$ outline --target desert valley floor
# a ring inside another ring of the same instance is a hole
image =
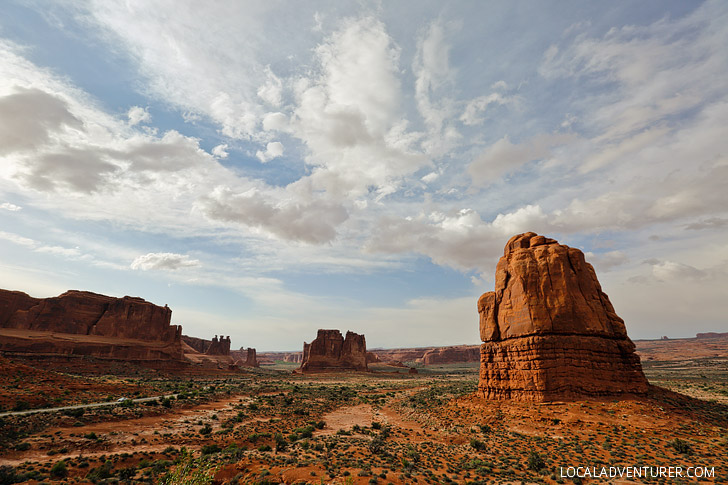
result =
[[[696,339],[636,342],[651,388],[646,398],[593,400],[539,404],[477,399],[478,363],[417,366],[418,374],[410,374],[407,368],[373,363],[370,372],[293,374],[296,364],[282,362],[244,371],[179,376],[88,358],[60,359],[40,365],[32,360],[2,358],[2,395],[0,483],[333,483],[337,484],[472,483],[643,483],[728,482],[728,337],[700,343]],[[566,476],[569,467],[706,467],[714,473],[702,478],[583,478]],[[105,406],[67,409],[49,413],[16,414],[24,408],[51,407],[106,402]],[[118,403],[120,397],[134,398]]]

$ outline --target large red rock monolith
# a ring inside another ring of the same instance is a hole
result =
[[[477,302],[480,317],[481,357],[479,395],[489,399],[512,399],[528,401],[547,401],[646,393],[648,386],[632,341],[628,338],[624,322],[616,313],[606,294],[602,290],[593,267],[585,261],[584,255],[580,250],[563,245],[554,240],[530,232],[511,237],[496,267],[495,291],[483,294]]]

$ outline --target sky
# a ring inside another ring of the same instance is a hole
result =
[[[297,351],[323,327],[365,333],[369,348],[478,344],[477,297],[493,289],[495,266],[509,237],[530,230],[584,251],[632,338],[690,337],[701,331],[728,331],[728,3],[721,2],[360,1],[250,2],[165,0],[9,1],[0,4],[0,287],[47,298],[75,288],[114,296],[135,295],[173,310],[172,321],[192,336],[230,335],[233,347]]]

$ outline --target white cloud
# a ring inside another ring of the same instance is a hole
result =
[[[8,202],[7,202],[0,204],[0,209],[9,211],[13,212],[22,210],[22,207]]]
[[[255,188],[244,192],[236,192],[228,187],[220,186],[210,194],[200,199],[199,206],[203,213],[212,220],[243,224],[250,227],[261,229],[266,233],[285,239],[310,243],[326,243],[336,238],[336,227],[348,218],[348,213],[344,207],[336,203],[319,199],[304,203],[291,198],[287,198],[281,193],[274,191],[263,192]]]
[[[502,138],[487,148],[468,165],[468,171],[475,185],[487,185],[497,181],[500,177],[518,169],[528,162],[545,159],[551,156],[555,147],[574,140],[574,135],[552,134],[554,135],[539,135],[521,144],[513,144],[507,136]]]
[[[138,256],[130,265],[131,269],[140,269],[145,271],[150,270],[177,270],[183,268],[187,268],[200,266],[200,262],[187,255],[172,253],[146,253],[148,254]]]
[[[265,72],[266,74],[266,83],[262,86],[258,88],[257,93],[258,96],[269,104],[275,106],[280,106],[282,102],[282,81],[271,71],[270,66],[266,66]]]
[[[431,172],[420,178],[422,181],[429,184],[436,180],[439,176],[440,174],[436,172]]]
[[[491,94],[478,97],[470,101],[467,105],[460,119],[465,125],[471,126],[481,124],[484,120],[483,116],[491,105],[507,105],[516,102],[518,98],[510,96],[505,96],[499,93],[491,93]]]
[[[256,156],[262,163],[266,163],[270,161],[283,155],[284,149],[282,143],[278,142],[271,142],[267,144],[265,152],[261,151],[260,150],[256,152]]]
[[[417,53],[413,63],[413,72],[416,78],[415,83],[415,98],[419,113],[423,118],[428,129],[429,135],[422,143],[426,153],[435,156],[440,156],[450,149],[461,136],[452,124],[452,118],[455,112],[455,101],[448,94],[454,80],[454,70],[450,67],[449,54],[450,47],[446,40],[451,31],[458,27],[454,24],[444,24],[439,20],[431,23],[421,34],[417,43]]]
[[[127,111],[128,122],[130,126],[134,126],[140,123],[149,123],[152,119],[151,115],[147,109],[137,106],[133,106]]]
[[[628,262],[630,258],[622,251],[617,250],[601,253],[594,253],[589,251],[585,252],[585,259],[594,266],[598,273],[609,271]]]
[[[221,144],[216,146],[212,149],[212,153],[215,157],[220,159],[224,159],[228,158],[229,154],[227,150],[228,150],[228,145],[226,144]]]

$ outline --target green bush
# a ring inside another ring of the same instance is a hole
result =
[[[68,476],[68,472],[67,467],[65,461],[59,461],[51,467],[50,473],[51,477],[58,478],[64,478]]]
[[[527,462],[528,469],[537,472],[546,467],[545,462],[543,458],[539,454],[532,450],[529,454]]]
[[[204,445],[201,450],[202,455],[206,455],[220,452],[221,450],[220,446],[216,444],[212,444],[208,445]]]
[[[478,451],[484,451],[486,448],[486,444],[483,442],[475,438],[471,438],[470,442],[470,446],[474,449]]]
[[[679,453],[688,455],[692,454],[692,448],[690,444],[686,441],[682,440],[678,438],[676,438],[669,444]]]

